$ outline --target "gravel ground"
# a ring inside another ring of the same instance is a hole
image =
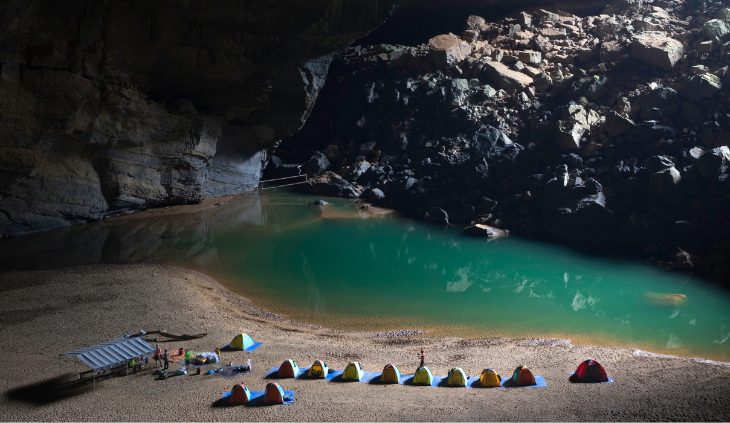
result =
[[[568,340],[487,338],[483,339],[435,338],[419,332],[418,328],[380,333],[341,332],[299,324],[253,306],[200,273],[163,265],[139,264],[131,265],[96,265],[50,271],[0,273],[0,354],[6,362],[0,380],[0,421],[107,421],[206,421],[229,420],[270,421],[404,421],[518,420],[541,421],[596,420],[683,420],[728,421],[730,416],[730,367],[726,364],[693,359],[661,357],[631,349],[571,345]],[[223,352],[223,360],[242,364],[250,357],[255,371],[235,381],[261,391],[268,381],[263,378],[266,370],[291,357],[306,368],[316,359],[323,359],[334,369],[343,369],[349,361],[360,361],[368,371],[380,371],[386,363],[396,364],[404,374],[412,373],[419,361],[419,348],[426,349],[426,362],[435,375],[445,375],[451,367],[461,367],[471,376],[490,366],[505,376],[518,364],[527,364],[535,374],[544,376],[549,386],[542,388],[498,389],[457,389],[280,379],[283,388],[297,391],[294,405],[220,408],[213,405],[234,382],[209,375],[176,376],[160,382],[147,370],[135,376],[111,378],[75,389],[59,390],[56,383],[70,373],[86,370],[78,360],[58,357],[61,353],[140,331],[165,329],[174,334],[208,333],[203,339],[160,343],[163,348],[210,351],[229,342],[236,332],[245,332],[264,345],[253,352]],[[616,384],[574,385],[566,379],[579,362],[592,357],[602,363]]]

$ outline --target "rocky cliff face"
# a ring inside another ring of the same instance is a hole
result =
[[[290,0],[245,2],[230,0],[81,0],[60,2],[52,0],[9,0],[0,2],[0,16],[5,24],[0,34],[0,237],[101,219],[108,215],[158,205],[201,201],[205,197],[236,192],[246,183],[259,180],[266,148],[301,128],[325,79],[334,52],[352,41],[368,34],[391,14],[399,0]]]

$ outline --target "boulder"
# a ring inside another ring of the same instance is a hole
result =
[[[707,178],[716,178],[721,174],[727,172],[728,168],[730,165],[730,149],[726,146],[722,146],[706,152],[695,162],[702,177]]]
[[[569,120],[558,120],[556,127],[556,138],[558,146],[562,151],[566,151],[578,149],[580,148],[580,141],[586,130],[584,126],[577,122]]]
[[[613,17],[609,17],[611,18],[603,19],[596,23],[592,30],[593,33],[602,41],[610,40],[616,37],[624,30],[624,26]]]
[[[429,52],[433,60],[437,67],[442,68],[454,65],[463,60],[471,53],[471,47],[467,42],[452,34],[443,34],[430,39],[428,44]]]
[[[648,32],[646,33],[641,33],[635,36],[631,46],[631,55],[637,59],[646,63],[657,66],[665,70],[670,70],[674,68],[682,57],[684,50],[682,43],[657,32]]]
[[[378,204],[382,203],[385,199],[385,195],[382,190],[378,189],[379,188],[374,188],[368,191],[368,201],[369,201],[374,204]]]
[[[635,124],[632,120],[620,115],[614,111],[609,111],[605,117],[605,123],[604,127],[608,136],[612,138],[623,134],[627,132],[633,128]]]
[[[677,187],[681,181],[681,177],[679,172],[674,166],[654,173],[651,178],[651,190],[650,194],[657,196],[666,196],[675,192]]]
[[[659,172],[670,168],[674,166],[673,161],[669,157],[665,156],[656,155],[648,158],[642,162],[642,166],[648,169],[652,173]]]
[[[490,158],[500,149],[512,144],[512,141],[500,130],[489,125],[482,125],[475,133],[472,137],[471,142],[472,151],[478,156]]]
[[[524,63],[531,64],[535,64],[539,63],[542,59],[542,54],[539,52],[528,50],[520,51],[518,56],[520,61]]]
[[[522,89],[526,88],[533,83],[533,79],[525,74],[510,69],[504,64],[497,62],[487,62],[482,69],[483,71],[496,86],[500,89]]]
[[[704,23],[703,28],[703,32],[705,36],[716,42],[720,44],[730,38],[730,21],[722,19],[714,19],[708,21]]]
[[[305,184],[303,184],[304,189],[312,193],[319,195],[350,198],[358,198],[361,194],[360,190],[338,175],[330,171],[328,171],[317,177],[311,179]]]
[[[477,224],[465,227],[462,234],[470,236],[491,238],[492,239],[507,236],[511,233],[507,230],[501,229],[486,225],[482,224]]]
[[[307,174],[311,176],[318,176],[322,174],[330,168],[331,164],[327,158],[322,152],[316,151],[310,159],[307,164]]]
[[[682,91],[683,95],[693,100],[698,102],[704,99],[712,98],[722,87],[723,85],[719,77],[709,73],[699,75],[695,75],[685,87]]]
[[[679,105],[676,91],[670,88],[664,87],[660,87],[641,97],[640,104],[640,111],[641,119],[646,120],[659,120],[662,118],[671,119],[679,112]]]
[[[550,76],[546,72],[542,72],[536,76],[533,80],[535,89],[539,91],[543,91],[548,89],[552,86],[553,82]]]
[[[369,162],[363,160],[356,163],[350,166],[343,168],[342,173],[344,178],[349,181],[354,183],[370,169],[371,165]]]
[[[628,46],[618,41],[606,41],[601,44],[600,53],[600,58],[601,62],[605,63],[612,62],[618,62],[628,57],[629,53],[629,49]]]
[[[442,209],[438,207],[432,207],[425,212],[424,219],[429,222],[438,223],[449,224],[448,213]]]

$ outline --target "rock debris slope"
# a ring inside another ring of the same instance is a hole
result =
[[[431,221],[486,226],[571,242],[636,248],[672,261],[676,268],[696,268],[721,281],[729,276],[727,264],[729,226],[730,106],[728,65],[730,53],[730,7],[721,2],[619,0],[606,7],[601,15],[580,17],[557,10],[532,9],[493,23],[471,15],[460,35],[442,34],[419,46],[382,45],[348,48],[336,61],[311,117],[300,133],[280,145],[267,171],[275,175],[283,162],[310,162],[307,168],[314,177],[310,190],[366,198]],[[478,228],[467,233],[489,236],[490,231]]]

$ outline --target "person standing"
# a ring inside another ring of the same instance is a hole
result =
[[[159,346],[159,344],[156,344],[156,350],[154,354],[155,364],[156,362],[156,368],[159,368],[161,363],[161,349]]]
[[[423,348],[421,350],[420,358],[420,362],[419,369],[423,367],[424,367],[425,363],[425,354]]]
[[[168,370],[169,366],[170,354],[168,350],[166,349],[165,348],[164,357],[164,365],[163,370]]]

